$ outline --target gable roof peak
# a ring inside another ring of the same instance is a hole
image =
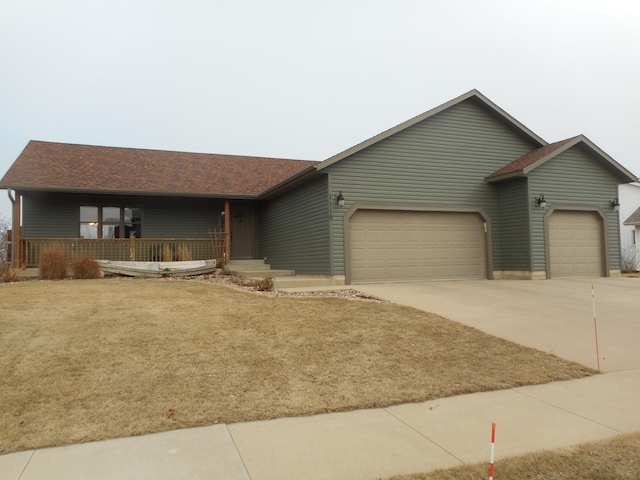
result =
[[[320,170],[383,140],[410,127],[452,107],[472,98],[477,100],[504,120],[515,129],[528,138],[535,144],[542,146],[548,144],[545,140],[529,129],[490,100],[475,88],[441,105],[414,117],[358,144],[331,157],[316,165],[316,169]]]
[[[559,155],[563,152],[579,144],[583,144],[598,156],[602,158],[604,162],[614,169],[620,175],[630,182],[638,180],[631,172],[627,170],[585,136],[581,134],[576,136],[540,147],[522,156],[486,177],[488,182],[495,182],[512,178],[526,175],[533,170]]]

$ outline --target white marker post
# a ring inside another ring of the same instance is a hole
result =
[[[496,422],[492,422],[491,446],[490,459],[489,480],[493,480],[494,478],[494,469],[495,467],[494,462],[495,444],[496,426]]]
[[[593,314],[594,322],[595,340],[597,360],[597,368],[599,373],[601,374],[599,349],[598,338],[597,321],[596,317],[595,296],[595,289],[592,283],[592,294]]]

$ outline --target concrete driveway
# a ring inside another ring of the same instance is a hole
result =
[[[592,294],[592,283],[595,289],[595,304],[601,372],[611,372],[640,368],[640,278],[582,278],[535,281],[518,280],[429,282],[358,285],[354,288],[391,301],[435,313],[494,335],[596,368],[597,362]]]

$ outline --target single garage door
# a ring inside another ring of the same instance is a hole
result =
[[[564,211],[556,211],[551,215],[549,223],[549,246],[551,277],[592,276],[603,276],[603,227],[599,216],[594,212]]]
[[[476,213],[431,212],[374,210],[358,210],[349,220],[350,275],[352,283],[449,279],[486,279],[484,237],[485,224],[482,217]]]

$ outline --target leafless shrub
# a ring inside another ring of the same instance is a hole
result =
[[[256,291],[274,291],[274,280],[270,275],[259,280],[249,279],[243,279],[238,276],[238,284],[244,287],[248,287]]]
[[[8,257],[8,240],[9,222],[5,218],[0,216],[0,273],[4,273],[5,269],[10,265],[7,262],[11,261]]]
[[[13,268],[12,265],[6,262],[0,262],[0,271],[1,275],[0,277],[2,282],[16,282],[20,281],[24,279],[21,269]]]
[[[182,244],[177,246],[176,253],[178,261],[191,261],[192,259],[191,249],[187,246]]]
[[[274,281],[272,277],[268,276],[260,280],[258,280],[258,284],[256,289],[259,291],[273,291],[274,289]]]
[[[621,268],[623,272],[637,272],[640,268],[640,263],[638,260],[638,253],[635,245],[631,245],[633,246],[628,246],[622,249],[621,254]]]
[[[162,261],[166,262],[170,262],[173,261],[173,250],[169,244],[164,244],[162,248]]]
[[[90,257],[85,257],[77,259],[72,262],[72,266],[73,276],[78,279],[94,279],[101,278],[102,274],[100,267],[96,260]]]
[[[55,244],[46,248],[41,252],[39,264],[40,276],[42,279],[51,280],[58,280],[66,278],[67,274],[67,263],[64,249],[61,245]]]

